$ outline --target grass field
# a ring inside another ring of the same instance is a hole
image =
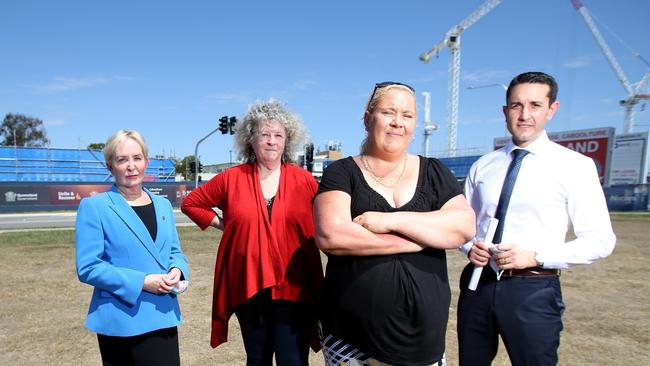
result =
[[[74,233],[71,229],[0,233],[0,274],[4,284],[4,294],[0,309],[0,365],[101,365],[95,334],[84,329],[83,325],[92,288],[77,281],[74,262]],[[650,264],[650,247],[648,239],[650,215],[613,215],[613,221],[618,240],[613,255],[592,265],[576,267],[562,272],[563,291],[566,307],[560,351],[560,365],[650,365],[650,286],[645,276]],[[185,324],[179,327],[181,356],[183,365],[244,365],[245,357],[236,319],[230,322],[230,341],[214,350],[209,345],[209,325],[213,270],[218,236],[216,231],[202,232],[194,227],[180,227],[179,232],[182,245],[190,261],[191,283],[188,292],[180,297]],[[466,262],[461,254],[450,250],[448,257],[453,297],[447,337],[447,365],[457,365],[455,323],[459,273]],[[509,361],[502,348],[493,365],[508,365]],[[311,354],[311,365],[323,365],[322,355]]]

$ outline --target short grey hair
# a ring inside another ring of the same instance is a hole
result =
[[[133,140],[140,145],[145,158],[148,159],[148,149],[144,139],[142,135],[138,131],[134,130],[119,130],[109,138],[106,142],[103,152],[106,164],[110,164],[115,156],[115,152],[117,145],[129,138]]]
[[[281,103],[272,98],[265,102],[258,101],[250,107],[236,127],[235,138],[236,145],[239,152],[239,158],[248,163],[254,162],[256,159],[255,153],[252,146],[254,141],[258,136],[260,128],[266,123],[278,123],[284,127],[286,134],[285,145],[282,157],[282,161],[288,163],[294,163],[294,153],[304,141],[305,137],[305,130],[304,125],[300,117],[294,113],[291,112]]]

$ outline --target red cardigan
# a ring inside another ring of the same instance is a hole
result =
[[[212,207],[216,207],[222,210],[225,225],[218,250],[214,276],[211,345],[215,347],[227,341],[228,322],[236,306],[244,303],[262,289],[272,288],[272,298],[315,304],[323,277],[319,252],[315,244],[312,208],[312,201],[317,189],[317,184],[311,173],[294,165],[282,164],[280,182],[273,204],[271,223],[261,188],[257,164],[250,163],[233,167],[219,174],[187,196],[182,203],[181,210],[203,230],[207,228],[216,214]]]

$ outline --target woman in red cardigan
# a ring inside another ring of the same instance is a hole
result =
[[[245,163],[222,172],[194,191],[182,202],[181,210],[203,230],[211,226],[223,231],[217,255],[214,278],[211,346],[216,347],[227,340],[228,322],[233,312],[237,316],[241,329],[249,365],[270,365],[274,353],[277,365],[307,365],[309,346],[317,344],[315,304],[323,276],[319,252],[315,245],[312,209],[312,200],[317,190],[317,183],[309,172],[293,164],[293,154],[301,145],[304,128],[299,118],[275,100],[254,104],[240,122],[235,136],[241,158]],[[212,208],[219,208],[223,213],[221,218]]]

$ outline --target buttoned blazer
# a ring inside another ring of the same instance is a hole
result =
[[[174,267],[180,269],[185,279],[189,279],[189,272],[186,258],[181,249],[175,223],[173,210],[169,201],[146,190],[154,205],[157,225],[157,234],[154,241],[143,222],[118,191],[115,185],[111,190],[82,200],[77,213],[76,226],[76,267],[79,280],[94,287],[85,325],[90,330],[100,334],[112,336],[131,336],[178,325],[182,319],[177,297],[172,294],[157,295],[143,290],[144,281],[146,274],[165,274]]]

